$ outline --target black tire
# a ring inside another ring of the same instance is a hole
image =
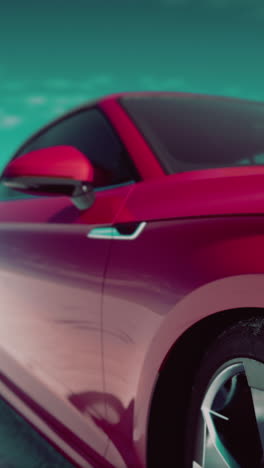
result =
[[[257,426],[252,398],[252,394],[256,395],[255,386],[259,387],[258,392],[262,391],[260,387],[264,386],[264,366],[260,365],[264,362],[264,318],[257,317],[239,322],[223,332],[214,342],[207,351],[196,373],[192,389],[187,416],[187,421],[185,438],[184,463],[184,468],[193,468],[193,462],[200,452],[196,448],[199,443],[199,424],[205,420],[201,415],[201,407],[206,395],[212,395],[215,388],[216,393],[214,400],[214,405],[218,404],[222,412],[222,416],[213,414],[212,407],[209,412],[219,430],[220,439],[237,462],[237,466],[244,468],[256,468],[263,467],[263,444],[260,439],[260,426]],[[253,376],[249,388],[248,383],[248,373],[239,373],[222,384],[221,390],[218,390],[216,382],[220,382],[220,375],[227,375],[234,369],[239,369],[239,362],[247,366]],[[228,398],[220,404],[219,399],[223,393],[223,386],[229,393]],[[216,468],[216,463],[212,461],[212,467],[209,460],[205,468]],[[230,382],[234,383],[234,390],[231,395]],[[264,409],[264,387],[263,389],[263,407]],[[219,420],[224,418],[228,423]],[[251,384],[259,380],[258,384]],[[223,417],[224,413],[229,417]],[[202,466],[200,460],[198,465]]]

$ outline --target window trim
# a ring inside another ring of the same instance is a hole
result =
[[[141,177],[137,168],[136,167],[132,157],[127,148],[124,142],[119,134],[113,124],[105,113],[98,104],[98,101],[93,101],[92,103],[86,104],[73,109],[43,126],[27,139],[20,146],[12,156],[9,161],[10,162],[20,156],[20,153],[23,152],[24,148],[34,142],[38,138],[45,133],[50,129],[60,123],[80,113],[87,111],[91,111],[94,109],[102,115],[125,151],[125,154],[121,157],[124,157],[127,165],[131,167],[132,171],[128,168],[134,177],[130,180],[126,182],[118,184],[111,185],[107,185],[102,187],[94,188],[95,191],[105,190],[109,188],[113,189],[122,185],[126,185],[142,181],[142,177]]]
[[[219,102],[228,104],[241,105],[243,111],[243,106],[247,104],[251,110],[252,107],[263,108],[264,102],[251,99],[231,97],[216,95],[211,95],[192,93],[162,92],[158,92],[156,93],[149,93],[145,95],[132,96],[126,95],[120,96],[119,101],[121,107],[127,114],[145,140],[151,148],[153,153],[159,162],[161,166],[167,175],[180,174],[180,173],[193,172],[216,169],[222,169],[234,167],[241,167],[241,164],[226,163],[220,164],[216,163],[209,164],[204,167],[199,163],[187,162],[182,159],[174,157],[172,152],[167,149],[164,138],[158,138],[151,128],[148,121],[137,117],[130,109],[129,103],[133,100],[137,100],[142,101],[146,100],[167,99],[174,98],[176,102],[181,102],[182,99],[186,101],[191,100],[204,102],[211,101],[215,104]],[[264,163],[256,164],[253,166],[263,166]],[[175,168],[176,163],[178,167],[177,172]],[[252,163],[247,166],[249,167],[253,167]],[[226,113],[228,116],[229,112],[227,109]]]

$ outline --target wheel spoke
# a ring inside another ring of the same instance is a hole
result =
[[[238,468],[242,466],[262,466],[264,447],[264,364],[248,359],[241,358],[240,360],[232,361],[220,370],[211,382],[207,390],[201,407],[200,418],[197,430],[196,442],[193,460],[193,468]]]
[[[195,450],[195,461],[192,462],[196,464],[197,467],[202,467],[204,463],[207,441],[207,433],[208,431],[203,417],[200,417],[197,429],[196,445]]]
[[[221,413],[221,400],[226,401],[228,397],[228,392],[224,385],[226,381],[230,380],[243,369],[240,363],[237,363],[224,370],[216,377],[206,393],[201,410],[208,430],[208,435],[205,453],[204,454],[204,468],[213,466],[217,468],[238,467],[230,452],[225,445],[225,441],[223,437],[221,437],[221,432],[225,433],[225,428],[229,423],[229,417]]]
[[[214,467],[217,468],[225,468],[230,467],[234,468],[238,466],[233,459],[231,455],[224,445],[218,432],[216,426],[215,422],[216,418],[219,418],[219,414],[212,410],[203,406],[202,411],[207,428],[207,435],[206,446],[204,456],[204,463],[203,467],[206,468]],[[228,421],[226,417],[221,415],[221,420]]]
[[[201,413],[203,414],[200,419],[197,433],[195,455],[195,459],[193,462],[193,468],[226,468],[231,466],[230,463],[231,459],[230,455],[224,447],[216,430],[212,419],[212,415],[220,418],[226,421],[228,418],[208,409],[203,406]],[[232,464],[232,468],[233,468],[237,465]]]
[[[247,379],[251,392],[256,423],[262,450],[262,458],[263,460],[264,448],[264,364],[258,361],[250,359],[244,359],[243,362]]]
[[[194,461],[193,464],[192,468],[203,468],[203,467]]]
[[[227,453],[223,445],[218,437],[216,439],[214,442],[211,440],[210,435],[209,435],[206,448],[204,464],[204,468],[212,468],[210,467],[219,468],[225,468],[230,467],[229,463],[226,459]]]
[[[262,457],[263,459],[264,447],[264,394],[262,390],[255,389],[251,388],[251,392],[253,401],[254,408],[256,420],[258,431],[259,436],[262,449]]]

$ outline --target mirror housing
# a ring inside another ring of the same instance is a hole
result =
[[[70,146],[55,146],[37,150],[27,153],[12,160],[6,167],[1,177],[3,184],[15,190],[21,191],[26,193],[44,196],[69,196],[76,207],[81,210],[88,209],[94,202],[93,184],[95,173],[92,165],[85,155],[75,148]]]

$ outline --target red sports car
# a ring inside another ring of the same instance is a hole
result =
[[[77,466],[101,468],[187,468],[264,467],[264,103],[198,94],[150,92],[111,95],[72,111],[39,131],[20,148],[5,168],[2,175],[0,214],[0,288],[1,306],[0,349],[0,392],[3,398]]]

